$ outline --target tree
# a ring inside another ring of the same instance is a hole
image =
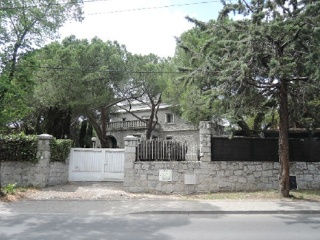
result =
[[[315,86],[319,86],[320,40],[319,16],[320,5],[319,1],[292,0],[288,1],[258,1],[254,0],[249,3],[244,0],[239,0],[237,4],[225,4],[217,22],[209,22],[203,29],[212,36],[197,53],[202,58],[199,67],[188,76],[190,84],[192,79],[197,80],[197,76],[202,80],[204,75],[209,82],[210,88],[205,92],[211,95],[212,99],[220,99],[222,104],[227,104],[237,112],[237,116],[245,116],[252,111],[257,111],[269,101],[275,101],[279,117],[279,157],[280,167],[279,182],[281,195],[285,197],[289,197],[289,149],[288,132],[292,115],[289,108],[294,96],[308,90],[316,95],[315,100],[320,98]],[[228,17],[231,12],[238,12],[245,17],[235,22]]]
[[[131,55],[129,62],[131,75],[130,75],[132,87],[128,99],[125,101],[128,103],[127,106],[117,106],[130,113],[134,116],[141,121],[146,123],[147,127],[146,134],[146,139],[152,139],[152,133],[156,127],[158,123],[158,115],[157,117],[158,110],[162,101],[162,95],[165,90],[166,86],[166,79],[167,75],[166,72],[170,71],[170,64],[168,59],[159,58],[159,57],[153,54],[142,56],[144,55]],[[136,102],[144,104],[150,108],[150,114],[148,119],[142,118],[135,114],[132,110],[132,102]]]
[[[58,35],[58,30],[67,20],[72,18],[78,20],[82,20],[82,16],[81,3],[77,1],[69,0],[62,2],[55,0],[2,0],[0,4],[0,20],[0,72],[0,118],[5,122],[8,118],[4,119],[6,112],[4,112],[8,106],[15,99],[19,100],[14,104],[19,106],[20,97],[16,96],[16,92],[24,93],[19,88],[19,84],[25,84],[22,79],[17,79],[16,75],[18,71],[18,64],[19,59],[22,55],[36,47],[40,47],[49,39],[55,39]]]
[[[43,107],[50,108],[56,108],[64,111],[70,109],[74,118],[82,117],[88,120],[94,129],[101,142],[101,147],[110,147],[111,143],[107,135],[107,124],[109,120],[109,115],[115,105],[123,100],[127,99],[127,93],[131,88],[127,86],[128,80],[127,68],[126,63],[128,54],[124,46],[120,45],[116,42],[109,41],[105,42],[95,37],[90,43],[86,40],[79,40],[72,36],[63,40],[61,44],[56,42],[49,45],[39,51],[36,55],[42,65],[35,67],[39,69],[35,75],[36,85],[34,92],[34,96]]]
[[[204,74],[199,74],[198,69],[204,68],[205,60],[205,54],[201,54],[204,44],[212,38],[211,34],[206,30],[206,24],[197,20],[187,17],[188,20],[195,23],[195,27],[182,34],[177,40],[177,46],[175,55],[173,61],[178,71],[179,71],[183,74],[178,77],[170,79],[166,92],[166,99],[174,106],[173,110],[191,123],[198,125],[200,121],[208,120],[220,121],[222,117],[221,105],[217,98],[213,99],[212,94],[207,94],[211,90],[212,81]]]
[[[275,113],[275,105],[273,100],[269,100],[252,91],[244,91],[244,88],[234,88],[231,92],[221,87],[217,87],[216,83],[218,79],[215,72],[220,70],[217,66],[220,60],[214,57],[220,55],[221,49],[220,42],[224,40],[225,34],[211,27],[217,25],[217,22],[212,20],[208,23],[204,23],[191,18],[187,17],[189,21],[194,22],[196,26],[192,29],[182,34],[177,40],[177,48],[174,61],[179,71],[188,74],[172,80],[169,87],[170,95],[174,97],[169,102],[177,102],[179,99],[178,110],[183,117],[196,125],[202,120],[213,121],[220,125],[227,118],[232,128],[241,129],[241,134],[247,136],[258,136],[269,128],[273,126],[277,117]],[[246,102],[245,107],[242,107],[244,102]],[[228,101],[223,100],[228,97]],[[238,95],[233,93],[237,91]]]

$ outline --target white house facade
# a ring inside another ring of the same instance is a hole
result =
[[[130,110],[132,113],[127,112],[126,110],[120,109],[111,115],[110,119],[110,123],[108,125],[108,130],[107,135],[111,137],[116,144],[117,147],[124,148],[124,138],[129,135],[132,135],[141,139],[145,139],[147,127],[147,124],[140,119],[149,119],[151,111],[147,105],[138,104],[134,104]],[[158,120],[156,128],[152,131],[152,138],[156,138],[166,140],[172,140],[184,142],[199,143],[199,134],[198,127],[186,122],[177,115],[170,110],[170,106],[166,104],[161,104],[158,109],[157,116]]]

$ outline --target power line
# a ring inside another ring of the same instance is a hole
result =
[[[41,7],[54,6],[61,6],[63,4],[76,4],[89,3],[100,2],[113,1],[111,0],[85,0],[81,1],[72,1],[68,2],[66,1],[54,3],[45,4],[33,5],[20,6],[10,7],[0,7],[0,10],[9,10],[20,9],[37,8],[41,6]]]
[[[111,11],[107,12],[93,13],[86,14],[88,15],[92,15],[109,14],[117,13],[128,12],[140,11],[147,10],[151,10],[167,8],[175,7],[186,6],[195,5],[206,4],[216,2],[221,2],[217,0],[213,0],[211,1],[195,2],[191,3],[177,4],[167,5],[161,6],[143,7],[139,8],[127,9]]]
[[[92,15],[109,14],[127,12],[139,11],[148,10],[153,10],[167,8],[185,6],[187,6],[205,4],[216,2],[221,2],[218,0],[210,0],[212,1],[192,2],[193,3],[176,4],[160,6],[143,7],[139,8],[135,8],[118,10],[106,12],[94,13],[90,13],[86,15]],[[61,4],[67,4],[68,2],[63,3],[63,2],[59,3],[55,3],[44,5],[32,5],[26,6],[6,7],[0,7],[0,10],[5,10],[24,9],[41,7],[54,6],[61,6]],[[101,2],[112,1],[110,0],[84,0],[80,2],[79,1],[69,2],[69,4],[75,4],[88,3]]]

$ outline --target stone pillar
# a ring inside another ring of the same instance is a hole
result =
[[[38,164],[38,172],[36,178],[37,178],[36,182],[38,183],[37,186],[39,187],[43,187],[47,186],[49,182],[50,168],[50,142],[52,138],[53,140],[53,136],[48,134],[42,134],[38,136],[38,152],[37,152],[39,160]]]
[[[206,121],[201,121],[199,125],[200,137],[200,160],[204,162],[210,162],[211,160],[211,136],[212,122]]]
[[[132,179],[133,177],[134,163],[136,160],[136,149],[138,142],[138,138],[137,138],[133,136],[128,136],[124,138],[125,144],[125,155],[124,174],[124,188],[127,192],[128,191],[130,187],[130,183],[134,180]]]

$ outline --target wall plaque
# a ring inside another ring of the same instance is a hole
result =
[[[165,169],[160,169],[159,172],[159,181],[172,181],[172,170],[170,169],[171,170]]]

